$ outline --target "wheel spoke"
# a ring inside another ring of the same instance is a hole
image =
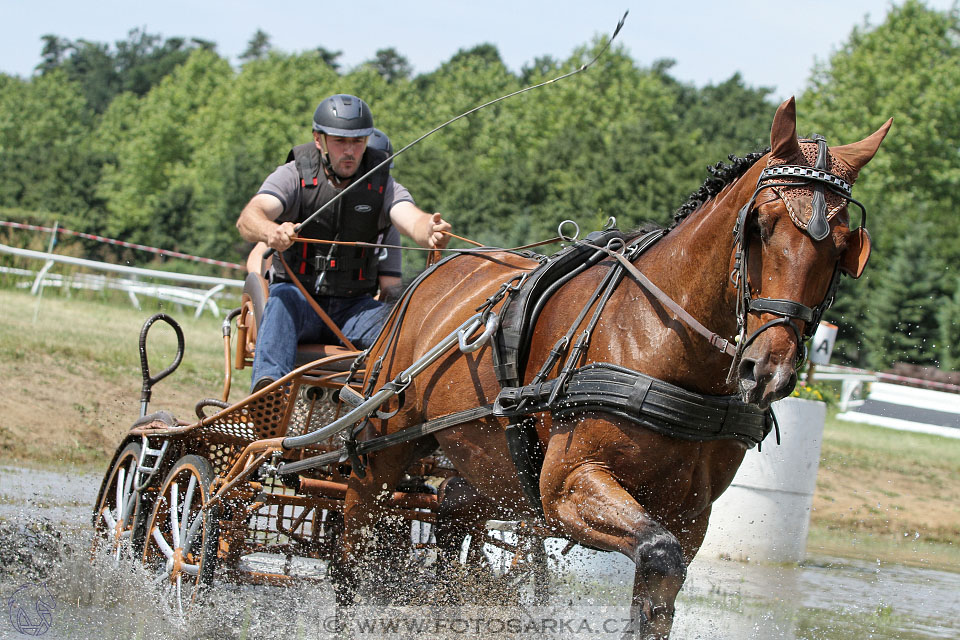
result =
[[[163,554],[167,559],[172,561],[174,553],[172,549],[164,538],[158,527],[154,527],[152,533],[153,538]]]
[[[109,507],[104,507],[101,512],[101,516],[106,524],[109,531],[113,531],[116,526],[116,521],[110,511]]]
[[[204,515],[203,511],[199,511],[196,515],[187,532],[187,534],[184,538],[183,553],[185,555],[191,551],[199,528],[202,523]]]
[[[137,493],[133,490],[133,486],[136,474],[136,461],[131,459],[130,469],[127,472],[126,482],[124,486],[124,494],[123,509],[119,519],[125,523],[131,517]]]
[[[124,502],[123,495],[126,473],[126,469],[122,467],[118,469],[116,480],[116,487],[115,506],[117,514],[117,521],[123,522],[123,506]]]
[[[176,599],[179,612],[182,617],[183,614],[182,602],[181,583],[181,577],[179,574],[176,579]]]
[[[183,516],[181,519],[179,536],[182,545],[186,551],[189,539],[186,535],[187,531],[188,523],[192,501],[197,479],[196,476],[191,474],[181,512]]]
[[[179,527],[179,488],[177,482],[172,482],[170,492],[171,501],[170,508],[170,522],[172,539],[174,548],[181,547]]]

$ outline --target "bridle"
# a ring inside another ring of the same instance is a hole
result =
[[[815,241],[823,240],[830,232],[830,219],[843,207],[836,207],[829,213],[824,192],[827,190],[858,206],[862,212],[861,227],[866,227],[866,208],[859,202],[851,197],[851,183],[828,170],[828,149],[825,137],[815,134],[810,139],[799,141],[817,143],[817,155],[814,167],[799,165],[781,165],[769,166],[762,171],[752,196],[740,210],[733,231],[735,238],[734,265],[730,278],[738,291],[736,315],[738,327],[737,349],[728,379],[732,378],[746,348],[763,332],[775,326],[786,326],[792,330],[797,340],[797,367],[806,359],[806,340],[813,336],[825,311],[832,305],[839,285],[840,263],[838,259],[825,298],[813,308],[792,300],[754,297],[748,274],[749,255],[748,216],[754,211],[757,197],[762,190],[770,188],[812,187],[813,192],[811,217],[805,224],[791,214],[792,221]],[[764,323],[747,337],[747,318],[750,313],[768,313],[779,317]],[[771,182],[785,177],[798,179],[790,182]],[[805,329],[801,331],[796,321],[805,322]]]

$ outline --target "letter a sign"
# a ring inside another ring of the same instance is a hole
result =
[[[825,365],[829,364],[830,359],[835,342],[838,330],[837,326],[823,321],[819,326],[812,340],[809,358],[812,363],[818,365]]]

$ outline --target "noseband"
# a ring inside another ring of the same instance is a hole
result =
[[[866,211],[863,205],[851,197],[851,184],[839,176],[828,171],[827,165],[828,153],[826,139],[815,133],[809,141],[817,143],[817,156],[815,166],[791,165],[779,165],[765,168],[762,172],[750,200],[741,208],[733,231],[735,238],[734,267],[730,277],[732,282],[738,289],[737,316],[738,329],[737,350],[728,377],[732,378],[744,351],[762,332],[772,327],[783,325],[789,327],[795,334],[798,346],[797,367],[806,359],[805,341],[814,335],[824,312],[832,305],[839,282],[839,261],[835,268],[825,297],[816,307],[810,307],[792,300],[753,297],[748,274],[748,254],[749,240],[746,219],[753,212],[757,196],[764,189],[778,187],[813,187],[812,213],[805,227],[796,217],[791,216],[795,224],[817,242],[826,238],[830,230],[829,221],[840,207],[828,214],[824,190],[828,189],[845,200],[858,206],[862,213],[861,226],[866,227]],[[747,317],[749,313],[769,313],[780,317],[765,323],[747,337]],[[767,182],[785,177],[797,179],[793,182]],[[797,320],[806,322],[806,328],[802,333],[797,324]]]

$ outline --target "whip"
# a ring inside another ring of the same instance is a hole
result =
[[[614,31],[603,47],[592,60],[580,66],[574,70],[551,79],[504,95],[473,108],[449,120],[429,131],[400,149],[375,166],[362,176],[356,179],[342,191],[303,221],[295,225],[294,230],[298,232],[352,189],[401,154],[431,135],[453,123],[491,105],[507,99],[538,88],[555,83],[584,71],[594,64],[607,50],[622,28],[629,11],[626,11],[618,23]],[[272,248],[268,248],[262,255],[263,259],[269,258],[276,250]]]

